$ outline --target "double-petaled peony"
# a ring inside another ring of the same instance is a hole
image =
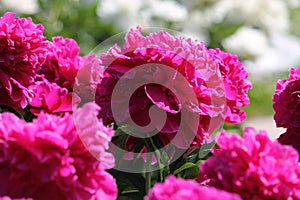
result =
[[[188,199],[201,200],[213,200],[217,199],[228,200],[241,200],[240,195],[230,193],[211,187],[203,186],[199,185],[196,181],[192,180],[178,179],[173,176],[168,176],[164,183],[159,183],[155,184],[151,190],[150,190],[148,195],[143,200],[184,200]]]
[[[224,89],[226,97],[226,115],[225,122],[235,124],[243,122],[246,118],[246,114],[241,108],[249,104],[249,99],[247,95],[248,90],[252,87],[250,82],[246,80],[248,73],[246,69],[240,61],[239,63],[238,57],[229,53],[223,52],[218,49],[209,49],[208,53],[212,57],[214,61],[218,66],[221,73],[224,86]]]
[[[203,181],[203,177],[206,177],[208,184],[217,188],[239,194],[244,200],[269,199],[274,199],[278,200],[285,199],[300,199],[300,170],[299,155],[296,150],[289,146],[283,145],[275,141],[271,141],[268,137],[265,131],[255,132],[254,128],[246,128],[244,131],[244,139],[235,134],[229,134],[223,131],[217,140],[217,144],[219,148],[215,147],[212,151],[214,156],[209,158],[199,166],[201,172],[199,181]]]
[[[112,155],[105,151],[113,134],[112,130],[103,126],[103,124],[97,120],[91,120],[91,117],[96,119],[95,106],[91,104],[87,104],[74,112],[74,117],[80,117],[80,124],[75,125],[73,116],[67,113],[63,117],[42,113],[29,124],[10,113],[2,113],[0,116],[1,121],[0,128],[0,196],[8,196],[12,198],[55,199],[76,199],[80,200],[93,199],[104,199],[111,200],[116,199],[117,193],[116,183],[113,177],[104,170],[114,167],[114,159]]]
[[[57,36],[52,38],[52,42],[49,42],[48,47],[48,54],[47,58],[45,62],[41,68],[38,73],[43,75],[48,81],[53,82],[62,87],[68,89],[70,92],[73,88],[75,78],[80,67],[80,63],[82,58],[79,55],[80,48],[75,40],[68,38],[64,38],[61,36]]]
[[[273,97],[273,103],[274,101],[273,107],[275,111],[275,115],[274,118],[277,126],[287,128],[292,127],[296,127],[300,128],[300,104],[298,103],[300,98],[300,66],[296,69],[291,68],[290,73],[288,80],[280,80],[277,82],[276,89],[275,93]]]
[[[30,102],[29,102],[31,109],[29,110],[33,113],[37,114],[41,112],[41,111],[49,113],[59,113],[70,112],[72,109],[72,93],[68,92],[68,90],[59,86],[55,83],[51,83],[46,79],[41,80],[43,81],[37,81],[35,86],[34,84],[33,88],[34,94]]]
[[[34,81],[37,71],[45,61],[47,54],[47,43],[43,34],[44,27],[40,24],[34,24],[30,18],[14,18],[14,13],[9,12],[0,18],[0,105],[6,105],[18,110],[26,107],[33,94],[33,91],[28,89],[29,86],[34,85]]]
[[[287,129],[286,132],[279,137],[278,141],[283,144],[291,145],[295,148],[300,152],[300,110],[300,106],[299,102],[300,98],[300,65],[298,68],[290,70],[290,74],[288,80],[280,80],[277,82],[276,89],[275,93],[273,97],[273,103],[274,101],[273,107],[275,111],[274,117],[277,127],[283,127]]]
[[[141,27],[128,32],[123,47],[115,45],[106,53],[101,55],[100,59],[105,70],[97,91],[95,101],[101,108],[99,115],[105,124],[115,123],[119,125],[124,125],[148,127],[140,130],[142,135],[156,130],[161,140],[171,142],[181,149],[192,143],[197,146],[202,145],[212,132],[224,121],[231,123],[239,123],[245,119],[245,114],[239,109],[249,103],[246,93],[251,86],[249,82],[244,80],[247,76],[246,70],[236,57],[217,50],[207,50],[203,43],[180,37],[175,37],[163,31],[146,36],[142,35]],[[174,139],[179,131],[181,135],[179,139]],[[152,129],[147,126],[153,124]]]
[[[99,58],[94,54],[92,54],[87,56],[83,56],[80,64],[80,68],[75,79],[75,81],[73,89],[73,94],[77,95],[80,99],[80,103],[83,104],[87,102],[93,102],[95,98],[96,89],[99,82],[102,78],[104,69],[100,62]]]
[[[31,112],[37,114],[41,111],[52,113],[59,113],[70,112],[72,109],[72,93],[76,75],[80,67],[81,63],[82,57],[79,56],[79,48],[75,40],[61,37],[62,36],[56,36],[58,37],[53,37],[52,42],[48,42],[48,55],[46,61],[38,72],[39,77],[36,80],[36,86],[33,90],[34,94],[31,101],[29,103],[31,107]]]

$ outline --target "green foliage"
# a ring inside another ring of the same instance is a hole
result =
[[[106,24],[100,21],[96,13],[98,1],[92,0],[88,1],[80,0],[52,0],[54,1],[46,0],[39,0],[40,11],[33,15],[17,14],[21,17],[31,17],[35,23],[40,23],[45,27],[44,34],[48,40],[52,40],[52,36],[61,36],[74,39],[80,47],[81,51],[81,55],[87,55],[100,43],[111,36],[117,33],[114,27],[110,24]],[[4,10],[0,12],[2,14],[7,10]]]
[[[260,116],[270,116],[274,115],[274,111],[272,105],[273,105],[272,98],[275,92],[276,84],[279,79],[288,79],[287,72],[284,73],[276,73],[263,76],[259,76],[261,77],[259,79],[253,75],[249,77],[249,78],[252,83],[253,87],[249,92],[248,94],[250,99],[250,105],[246,107],[244,109],[247,114],[247,117],[250,118]]]

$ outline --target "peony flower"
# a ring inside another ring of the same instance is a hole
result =
[[[244,139],[235,134],[229,134],[223,131],[217,140],[217,144],[220,148],[215,147],[212,151],[214,157],[210,157],[200,165],[200,169],[201,173],[199,177],[205,177],[209,180],[208,184],[217,188],[238,194],[244,199],[300,199],[300,170],[299,155],[296,150],[288,146],[282,145],[276,141],[271,141],[268,137],[265,131],[259,131],[257,134],[253,128],[246,128],[244,131]]]
[[[272,100],[274,101],[273,107],[275,111],[275,113],[274,117],[277,127],[285,127],[283,128],[295,127],[299,128],[300,126],[300,106],[299,101],[300,87],[300,66],[296,69],[292,69],[290,70],[290,74],[288,80],[280,80],[277,82],[276,89],[275,93]]]
[[[276,90],[272,100],[274,101],[273,107],[275,111],[274,117],[277,127],[282,127],[287,128],[286,132],[279,137],[278,141],[283,144],[291,145],[300,152],[299,142],[300,136],[300,111],[299,113],[300,107],[299,103],[300,85],[300,65],[298,68],[290,70],[290,74],[288,80],[279,80],[276,86]]]
[[[34,95],[30,102],[31,107],[30,111],[35,114],[39,114],[42,111],[49,113],[61,113],[68,112],[72,110],[72,93],[69,93],[67,89],[59,87],[56,83],[51,83],[46,79],[42,80],[44,81],[37,81],[36,84],[33,89],[34,93]]]
[[[249,105],[249,99],[247,95],[248,90],[252,87],[251,83],[245,79],[248,77],[248,73],[246,69],[243,64],[239,61],[237,56],[222,51],[218,49],[210,49],[208,52],[211,57],[213,58],[214,62],[218,65],[222,75],[226,99],[226,115],[225,122],[231,123],[235,124],[243,122],[246,118],[246,113],[239,108]]]
[[[116,183],[113,177],[104,170],[113,167],[113,156],[105,151],[112,136],[112,130],[104,127],[101,122],[91,123],[90,116],[95,114],[91,107],[90,103],[75,111],[74,116],[82,115],[79,127],[75,126],[72,115],[66,114],[62,117],[42,113],[35,119],[31,123],[27,123],[10,113],[4,113],[0,115],[1,120],[0,133],[0,196],[8,196],[12,198],[19,198],[23,197],[37,199],[116,199],[117,193]],[[78,135],[78,132],[83,137],[83,141]],[[93,149],[92,154],[88,151]],[[95,146],[99,147],[96,149],[92,148]]]
[[[104,70],[105,69],[101,65],[100,61],[96,55],[97,54],[92,54],[87,56],[83,56],[81,61],[80,68],[75,79],[75,81],[73,89],[73,94],[75,93],[76,95],[80,97],[80,103],[83,104],[87,102],[93,102],[95,98],[96,89],[100,78],[101,80],[102,78]]]
[[[82,58],[79,55],[79,48],[76,42],[72,39],[65,38],[58,36],[53,38],[53,41],[48,43],[48,50],[49,52],[46,61],[38,72],[39,76],[36,78],[37,86],[38,87],[32,88],[34,95],[32,99],[29,103],[31,107],[31,113],[38,114],[42,111],[49,113],[57,113],[72,112],[72,95],[73,87],[75,82],[75,78],[81,65]],[[80,100],[76,95],[73,103],[78,103]]]
[[[225,200],[237,200],[241,199],[238,194],[233,194],[211,187],[203,186],[199,185],[196,181],[192,180],[178,179],[173,176],[168,176],[164,183],[159,183],[155,184],[153,188],[150,190],[148,195],[143,200],[184,200],[186,199],[203,200],[201,199],[210,200],[220,199]]]
[[[245,80],[247,73],[243,65],[233,56],[217,50],[207,50],[203,43],[179,37],[174,37],[164,31],[153,33],[148,36],[143,36],[140,28],[129,31],[126,37],[126,41],[123,47],[116,45],[105,54],[101,55],[100,59],[105,70],[96,93],[95,101],[101,108],[99,115],[105,125],[115,122],[119,125],[131,125],[130,118],[136,124],[142,127],[150,124],[159,131],[158,135],[162,141],[170,141],[180,148],[185,148],[191,143],[190,138],[195,136],[194,144],[198,146],[203,144],[209,136],[220,124],[224,120],[230,123],[239,123],[245,119],[245,114],[239,108],[248,104],[249,100],[245,94],[251,85]],[[121,85],[123,89],[116,93],[116,85],[120,83],[120,79],[124,80]],[[182,136],[179,140],[174,140],[179,129]],[[166,115],[166,122],[161,125],[160,117]],[[140,80],[148,82],[139,86]],[[117,99],[112,99],[113,93],[117,94]],[[112,109],[118,111],[117,116],[113,114]],[[148,130],[141,130],[142,134],[147,134]],[[125,114],[128,108],[130,116]],[[183,77],[183,81],[177,77]],[[130,102],[127,108],[127,101]],[[184,116],[185,111],[188,115]]]
[[[49,53],[46,61],[38,73],[43,74],[46,79],[51,82],[54,82],[61,87],[67,88],[70,92],[73,88],[75,78],[80,67],[80,63],[82,58],[79,55],[79,47],[75,40],[67,38],[64,38],[60,36],[55,36],[57,37],[53,37],[52,42],[49,43],[48,48]]]
[[[28,89],[29,86],[34,85],[34,80],[36,76],[36,73],[44,62],[46,58],[46,51],[47,53],[45,38],[43,35],[43,26],[40,24],[37,25],[32,22],[31,18],[18,18],[14,19],[14,13],[9,12],[0,18],[0,105],[8,105],[18,110],[27,106],[28,102],[32,96],[33,91]]]

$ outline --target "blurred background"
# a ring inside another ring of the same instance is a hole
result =
[[[253,89],[249,92],[250,100],[250,105],[245,109],[248,117],[242,126],[253,126],[258,129],[264,129],[268,131],[273,140],[285,130],[276,128],[273,119],[272,97],[274,93],[277,79],[287,79],[289,69],[300,65],[300,0],[175,0],[44,0],[0,0],[1,15],[7,11],[12,11],[21,17],[31,17],[35,23],[40,23],[44,25],[45,29],[44,33],[49,41],[54,36],[59,35],[75,39],[81,48],[81,55],[86,55],[90,52],[100,43],[111,36],[139,25],[143,27],[162,27],[178,31],[189,37],[205,42],[206,46],[212,48],[218,48],[237,55],[247,68],[249,72],[249,78],[253,84]],[[227,130],[241,128],[241,126],[227,126]]]

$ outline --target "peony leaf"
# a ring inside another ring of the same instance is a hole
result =
[[[202,159],[206,157],[211,151],[211,150],[216,143],[214,140],[213,142],[207,143],[202,145],[199,151],[198,156],[201,160]]]

